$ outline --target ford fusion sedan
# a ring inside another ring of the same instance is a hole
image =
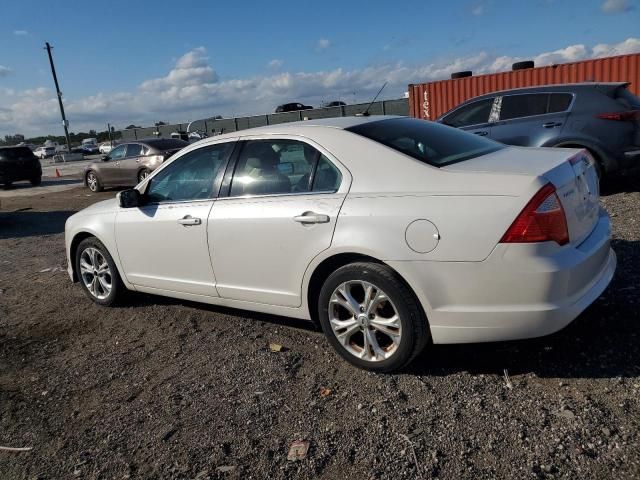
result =
[[[86,167],[83,176],[85,185],[92,191],[96,192],[100,191],[105,187],[134,186],[141,181],[165,161],[190,143],[177,139],[151,139],[124,143],[115,147],[99,161],[94,162]]]
[[[598,182],[592,157],[583,150],[509,147],[444,125],[411,118],[375,116],[317,120],[273,126],[213,137],[190,145],[132,189],[120,192],[116,198],[97,203],[67,219],[65,232],[69,274],[95,303],[112,306],[129,290],[316,321],[340,355],[360,368],[388,372],[405,366],[430,343],[486,342],[542,336],[564,328],[601,294],[611,280],[617,261],[611,248],[609,215],[599,206]]]

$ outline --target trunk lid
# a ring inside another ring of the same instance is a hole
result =
[[[592,157],[585,150],[550,148],[528,148],[510,147],[485,156],[479,157],[442,168],[450,171],[524,175],[542,179],[553,184],[564,210],[571,244],[578,245],[590,234],[597,223],[599,214],[599,186],[596,168]]]

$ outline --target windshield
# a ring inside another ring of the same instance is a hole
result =
[[[505,147],[498,143],[460,130],[433,122],[411,118],[395,118],[361,124],[347,129],[352,132],[361,135],[432,166],[441,167],[497,151]]]

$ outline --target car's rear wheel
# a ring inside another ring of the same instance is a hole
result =
[[[81,285],[85,293],[95,302],[101,305],[110,306],[116,303],[124,294],[125,290],[114,262],[106,247],[96,237],[90,237],[83,240],[79,245],[76,251],[76,272]]]
[[[42,178],[41,176],[37,176],[30,179],[32,186],[37,186],[41,184]]]
[[[142,169],[138,174],[138,180],[139,184],[141,182],[148,177],[151,172],[147,169]]]
[[[423,350],[429,339],[429,335],[426,318],[415,296],[394,271],[387,266],[374,263],[353,263],[340,268],[330,275],[322,287],[318,306],[320,323],[329,341],[342,357],[356,366],[377,372],[390,372],[404,367]]]
[[[7,180],[3,182],[3,186],[6,190],[7,189],[11,188],[12,184],[12,181]]]
[[[93,192],[99,192],[103,190],[103,188],[100,182],[98,175],[93,171],[89,171],[86,176],[86,183],[89,189]]]

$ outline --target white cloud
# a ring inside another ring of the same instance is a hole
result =
[[[284,63],[283,60],[279,59],[274,59],[270,61],[267,64],[269,68],[276,69],[280,69]]]
[[[8,67],[1,65],[0,66],[0,77],[3,77],[9,75],[11,72],[12,74],[12,69]]]
[[[485,12],[485,7],[483,4],[479,4],[472,7],[471,12],[474,16],[480,16],[484,14]]]
[[[454,71],[471,70],[477,74],[509,70],[513,62],[532,58],[538,66],[568,62],[604,56],[640,52],[640,38],[630,38],[615,44],[599,44],[592,47],[579,44],[526,57],[495,56],[482,51],[469,56],[422,64],[389,63],[351,70],[342,68],[311,72],[277,72],[245,78],[220,79],[211,65],[205,49],[201,47],[188,52],[177,60],[173,68],[164,76],[142,82],[136,90],[113,93],[101,93],[81,98],[65,98],[65,108],[73,132],[86,131],[92,128],[103,129],[107,121],[121,128],[131,123],[149,125],[160,119],[176,123],[220,114],[226,116],[259,114],[273,111],[276,105],[290,101],[299,101],[317,106],[325,98],[351,98],[355,91],[360,102],[372,98],[383,83],[388,82],[383,98],[400,98],[409,84],[448,78]],[[0,135],[18,132],[29,135],[61,132],[57,102],[54,91],[44,87],[28,90],[13,90],[0,88]]]
[[[631,10],[631,5],[630,0],[605,0],[602,5],[602,11],[606,13],[616,13],[625,12]]]
[[[316,45],[316,49],[317,51],[321,51],[327,49],[331,44],[330,40],[326,38],[321,38],[317,41]]]
[[[25,30],[14,30],[14,35],[19,36],[25,36],[29,34],[29,32]]]

